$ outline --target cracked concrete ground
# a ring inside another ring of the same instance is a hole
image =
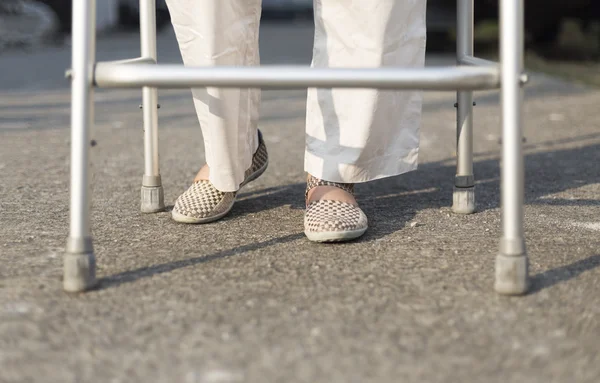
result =
[[[265,91],[261,123],[271,156],[271,166],[263,177],[246,187],[228,218],[210,225],[188,226],[174,223],[167,212],[148,216],[139,213],[139,189],[143,167],[140,91],[98,91],[93,153],[93,234],[101,284],[96,291],[72,296],[61,291],[61,255],[68,231],[69,141],[69,88],[62,76],[71,56],[66,48],[49,48],[27,53],[16,52],[0,57],[0,318],[0,382],[438,382],[599,382],[600,372],[600,92],[534,74],[525,101],[526,179],[525,225],[533,287],[525,297],[502,297],[493,293],[493,265],[500,235],[499,182],[500,118],[496,91],[476,94],[475,135],[478,214],[463,216],[451,214],[455,140],[454,94],[426,92],[419,171],[357,187],[358,198],[372,224],[365,237],[357,242],[327,246],[308,242],[302,234],[304,91]],[[160,91],[160,139],[161,169],[168,206],[185,189],[203,160],[202,140],[188,91]],[[262,55],[264,64],[310,63],[312,28],[304,24],[263,26]],[[132,57],[139,48],[136,35],[116,34],[99,40],[99,59]],[[180,62],[173,35],[167,31],[158,38],[161,62]],[[452,58],[431,56],[428,64],[452,64]]]

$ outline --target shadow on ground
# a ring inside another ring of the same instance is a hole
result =
[[[572,279],[587,271],[594,269],[600,266],[600,255],[596,255],[580,260],[564,266],[548,270],[544,272],[532,276],[530,280],[531,286],[528,294],[535,294],[542,290]]]

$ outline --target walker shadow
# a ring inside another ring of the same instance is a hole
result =
[[[371,211],[391,217],[413,216],[417,211],[427,208],[451,207],[452,201],[452,194],[455,171],[455,165],[446,165],[450,160],[421,164],[418,170],[396,177],[392,177],[363,184],[358,184],[356,188],[358,200],[365,211]],[[593,166],[581,165],[600,163],[600,143],[581,147],[534,153],[525,156],[525,203],[530,204],[539,204],[573,206],[600,206],[600,196],[596,199],[576,199],[546,198],[544,197],[570,189],[600,182],[600,170]],[[296,209],[303,209],[305,182],[239,194],[240,199],[229,218],[234,219],[244,214],[255,213],[289,204]],[[491,209],[499,208],[500,192],[500,170],[498,158],[474,161],[474,172],[477,183],[476,190],[476,198],[479,212]],[[525,145],[525,149],[572,144],[583,144],[587,141],[600,139],[599,133],[584,136]],[[475,157],[498,155],[500,151],[476,153]]]
[[[100,280],[96,290],[101,290],[116,287],[123,284],[134,282],[140,279],[173,271],[179,269],[234,256],[238,256],[250,251],[253,251],[279,244],[294,241],[303,237],[304,233],[298,233],[277,238],[262,242],[247,245],[207,255],[171,262],[136,269],[124,272],[104,278]]]
[[[542,290],[570,280],[576,278],[583,273],[594,269],[600,266],[600,255],[593,255],[593,256],[574,262],[570,264],[549,270],[535,275],[531,277],[531,286],[528,295],[534,294]]]
[[[357,198],[368,216],[372,217],[369,230],[359,241],[373,241],[401,230],[421,210],[451,206],[455,166],[446,165],[447,161],[425,163],[416,171],[400,176],[357,185]],[[583,145],[593,137],[583,136],[566,141],[581,143],[578,147],[547,152],[532,153],[526,156],[526,204],[545,204],[563,206],[589,206],[600,207],[600,196],[590,199],[549,199],[544,197],[578,187],[600,183],[600,171],[594,166],[584,165],[600,163],[600,144]],[[182,268],[233,256],[304,238],[302,232],[206,255],[132,270],[103,278],[99,288],[104,289]],[[240,194],[240,200],[226,219],[233,220],[249,214],[288,205],[295,209],[304,209],[304,182],[295,184],[270,188]],[[499,208],[499,176],[500,172],[498,159],[488,159],[474,162],[476,178],[483,181],[477,185],[476,194],[479,212]],[[600,265],[600,254],[587,259],[533,276],[532,293],[576,277],[584,271],[594,269]],[[556,146],[564,142],[555,141]],[[542,144],[551,145],[551,141]]]

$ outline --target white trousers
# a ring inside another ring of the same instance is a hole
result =
[[[383,91],[367,89],[338,89],[309,89],[307,101],[305,170],[316,177],[333,182],[356,183],[397,175],[417,168],[422,97],[420,91]],[[315,0],[315,31],[312,67],[420,67],[424,66],[426,33],[426,0]],[[261,0],[167,0],[174,28],[184,63],[188,66],[252,66],[260,64],[258,44],[261,9]],[[203,136],[207,163],[210,167],[210,180],[220,191],[237,191],[251,162],[252,155],[257,148],[257,130],[260,89],[191,89]]]

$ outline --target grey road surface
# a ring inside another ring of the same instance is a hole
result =
[[[312,244],[303,237],[303,145],[304,91],[270,91],[263,94],[261,126],[271,155],[270,167],[264,176],[244,189],[230,216],[219,222],[201,226],[176,225],[166,213],[143,215],[139,212],[139,189],[143,167],[140,91],[98,91],[93,153],[93,233],[101,286],[88,294],[71,295],[61,292],[61,255],[68,231],[69,132],[69,88],[62,75],[69,62],[69,49],[56,47],[0,55],[0,382],[591,382],[600,382],[600,95],[599,91],[534,74],[525,103],[527,181],[525,223],[533,284],[530,295],[509,299],[493,292],[493,266],[500,234],[499,183],[500,118],[497,92],[483,92],[477,95],[475,140],[478,214],[461,217],[450,212],[455,150],[454,94],[433,92],[425,95],[419,171],[358,186],[358,198],[372,224],[365,237],[357,242],[333,245]],[[203,160],[202,140],[188,90],[160,91],[160,156],[168,206],[188,185]],[[312,35],[310,24],[266,24],[261,31],[263,63],[310,63]],[[135,57],[139,47],[135,34],[115,34],[103,37],[98,44],[100,59]],[[160,61],[181,62],[172,32],[166,30],[159,38]],[[449,57],[429,57],[428,64],[453,64]]]

